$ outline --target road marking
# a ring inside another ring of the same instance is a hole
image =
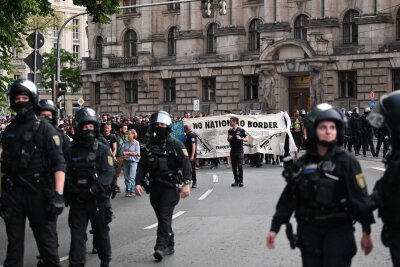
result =
[[[65,256],[65,257],[60,258],[60,262],[65,261],[69,259],[69,256]]]
[[[214,174],[213,175],[213,181],[214,183],[218,182],[218,176]]]
[[[174,219],[178,217],[179,216],[180,216],[186,212],[187,211],[180,211],[178,212],[172,216],[172,219]],[[146,230],[154,228],[158,226],[158,223],[154,223],[156,224],[153,224],[144,228],[142,228]]]
[[[198,199],[198,200],[202,200],[206,198],[213,190],[214,189],[209,189],[199,198]]]
[[[371,167],[369,168],[375,169],[380,171],[384,171],[382,172],[386,171],[386,169],[381,167]]]

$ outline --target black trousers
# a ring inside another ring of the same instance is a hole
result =
[[[233,173],[235,182],[239,183],[243,183],[243,160],[244,158],[243,154],[230,154],[231,158],[231,162],[232,168]]]
[[[175,206],[178,204],[180,197],[178,188],[171,187],[167,185],[162,184],[158,182],[152,182],[150,185],[150,202],[155,212],[158,221],[157,236],[156,243],[154,249],[164,250],[167,247],[174,247],[174,234],[172,228],[172,218]]]
[[[368,134],[363,134],[362,138],[363,138],[362,148],[363,150],[363,155],[366,155],[366,152],[368,148],[369,147],[373,156],[375,155],[375,147],[373,143],[373,136],[371,134],[367,133]]]
[[[376,149],[376,155],[378,155],[381,147],[383,143],[383,156],[386,156],[388,150],[389,144],[389,140],[385,140],[385,136],[379,135],[378,134]]]
[[[393,264],[394,267],[400,267],[400,231],[398,230],[388,230],[388,242],[391,256]]]
[[[23,267],[25,232],[26,217],[29,219],[29,223],[34,235],[40,255],[42,261],[45,266],[60,266],[58,251],[58,241],[56,229],[56,219],[49,220],[46,213],[49,200],[45,197],[41,191],[34,193],[29,191],[24,188],[15,186],[11,189],[7,189],[4,193],[2,200],[2,204],[9,215],[5,219],[6,231],[8,240],[7,255],[3,266],[18,267]]]
[[[108,224],[111,220],[111,205],[109,199],[97,199],[91,198],[83,203],[79,203],[78,201],[74,201],[71,203],[68,220],[69,225],[71,232],[71,243],[69,255],[70,266],[84,266],[86,262],[86,252],[87,230],[89,219],[93,230],[93,240],[98,251],[98,255],[102,263],[107,265],[111,260],[111,247],[109,233],[109,228]]]
[[[300,241],[300,248],[302,257],[303,267],[350,267],[352,259],[356,253],[357,250],[354,236],[354,230],[351,224],[348,223],[331,225],[313,225],[300,222],[298,226],[298,234]]]
[[[193,184],[196,184],[197,183],[196,170],[196,158],[192,161],[190,161],[191,165],[192,176],[192,180]]]

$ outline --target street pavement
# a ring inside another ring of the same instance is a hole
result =
[[[300,251],[290,249],[283,228],[277,237],[275,250],[268,250],[265,246],[265,238],[270,226],[271,218],[274,212],[276,203],[286,183],[281,176],[282,166],[264,165],[260,168],[251,168],[246,164],[244,171],[244,188],[232,187],[233,177],[231,170],[224,165],[212,170],[208,167],[198,170],[198,188],[191,190],[190,198],[182,199],[175,209],[173,224],[175,235],[175,254],[164,258],[162,262],[156,263],[152,256],[156,235],[156,218],[149,202],[148,196],[127,198],[121,193],[112,201],[115,217],[110,225],[113,255],[111,266],[212,266],[262,266],[281,267],[301,266]],[[355,224],[358,251],[353,260],[353,265],[362,267],[391,266],[389,252],[380,242],[381,223],[379,219],[372,227],[373,250],[369,256],[364,256],[360,248],[361,232],[361,225]],[[68,254],[70,238],[67,221],[68,207],[58,219],[59,251],[63,266],[68,266]],[[377,179],[382,176],[384,169],[380,159],[359,157],[370,192]],[[24,266],[35,266],[37,250],[31,231],[27,224],[25,248]],[[0,220],[0,261],[4,261],[7,246],[4,222]],[[98,257],[89,253],[92,247],[92,238],[88,233],[87,252],[87,266],[100,266]],[[121,178],[119,184],[124,188],[123,182]],[[295,224],[293,217],[291,222]]]

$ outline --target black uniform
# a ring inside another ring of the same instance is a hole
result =
[[[150,202],[156,214],[158,222],[157,237],[156,243],[153,249],[163,251],[167,248],[173,249],[174,245],[174,234],[172,228],[172,217],[174,208],[178,203],[180,198],[178,185],[182,182],[189,183],[191,179],[191,168],[187,151],[181,141],[169,136],[165,140],[151,139],[149,144],[142,154],[137,169],[137,173],[135,181],[136,185],[140,185],[145,186],[145,177],[149,173],[149,182]]]
[[[383,157],[385,158],[389,148],[390,142],[389,131],[386,125],[383,125],[377,129],[377,139],[376,152],[375,156],[378,157],[380,149],[383,142]]]
[[[361,116],[362,134],[362,145],[363,155],[365,158],[367,149],[370,148],[372,156],[375,157],[375,148],[373,142],[374,129],[367,120],[366,118],[368,115],[368,113],[366,113]]]
[[[189,162],[191,163],[192,181],[193,185],[196,185],[197,181],[196,174],[196,155],[197,143],[197,139],[196,134],[191,131],[190,130],[187,134],[186,132],[184,143],[188,153],[189,157],[192,155],[192,144],[195,144],[194,159],[195,160]]]
[[[234,177],[234,184],[231,185],[234,186],[239,185],[243,186],[243,163],[244,157],[243,144],[243,140],[238,140],[235,136],[245,137],[247,136],[245,130],[237,126],[236,131],[232,128],[228,130],[228,136],[232,136],[232,138],[228,140],[231,148],[230,153],[232,168],[233,173]]]
[[[27,117],[19,120],[18,115],[5,130],[2,137],[3,152],[1,166],[4,175],[2,179],[3,190],[2,203],[5,214],[5,220],[8,239],[7,257],[3,266],[23,266],[25,222],[27,216],[37,243],[39,252],[45,266],[60,266],[57,246],[56,217],[48,213],[49,198],[54,194],[54,173],[58,171],[65,172],[66,165],[64,160],[60,138],[56,129],[44,119],[39,119],[32,113]]]
[[[358,113],[353,113],[353,114],[349,122],[350,131],[351,133],[350,142],[349,146],[351,151],[351,146],[353,146],[355,153],[356,157],[357,155],[358,157],[361,146],[363,138],[362,135],[362,122],[360,117]]]
[[[86,241],[87,239],[86,232],[89,219],[93,229],[94,240],[102,266],[107,266],[111,259],[111,249],[108,224],[111,222],[112,217],[111,204],[109,198],[108,191],[114,175],[115,169],[113,165],[113,158],[108,146],[95,139],[89,143],[76,140],[72,141],[71,154],[71,158],[68,162],[68,176],[69,178],[66,189],[66,195],[70,209],[68,221],[71,229],[71,244],[69,256],[70,266],[84,266],[86,259]]]
[[[395,154],[389,154],[387,158],[386,170],[383,176],[376,184],[374,190],[375,194],[379,195],[379,207],[378,216],[381,217],[384,225],[382,234],[384,245],[389,247],[394,267],[400,266],[400,181],[399,177],[400,163],[400,151],[393,151]]]
[[[294,163],[293,172],[297,174],[290,178],[278,202],[271,226],[271,231],[278,233],[281,225],[287,223],[294,211],[298,226],[299,246],[302,253],[303,266],[333,266],[338,267],[351,265],[351,260],[356,252],[356,246],[354,235],[353,221],[357,220],[362,224],[363,230],[369,232],[373,217],[370,211],[370,205],[363,175],[358,161],[349,153],[338,148],[333,148],[324,158],[308,151]]]

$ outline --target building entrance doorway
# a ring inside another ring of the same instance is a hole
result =
[[[310,83],[309,76],[296,76],[294,77],[289,77],[289,115],[292,116],[296,110],[305,109],[308,113],[311,109],[310,102]]]

